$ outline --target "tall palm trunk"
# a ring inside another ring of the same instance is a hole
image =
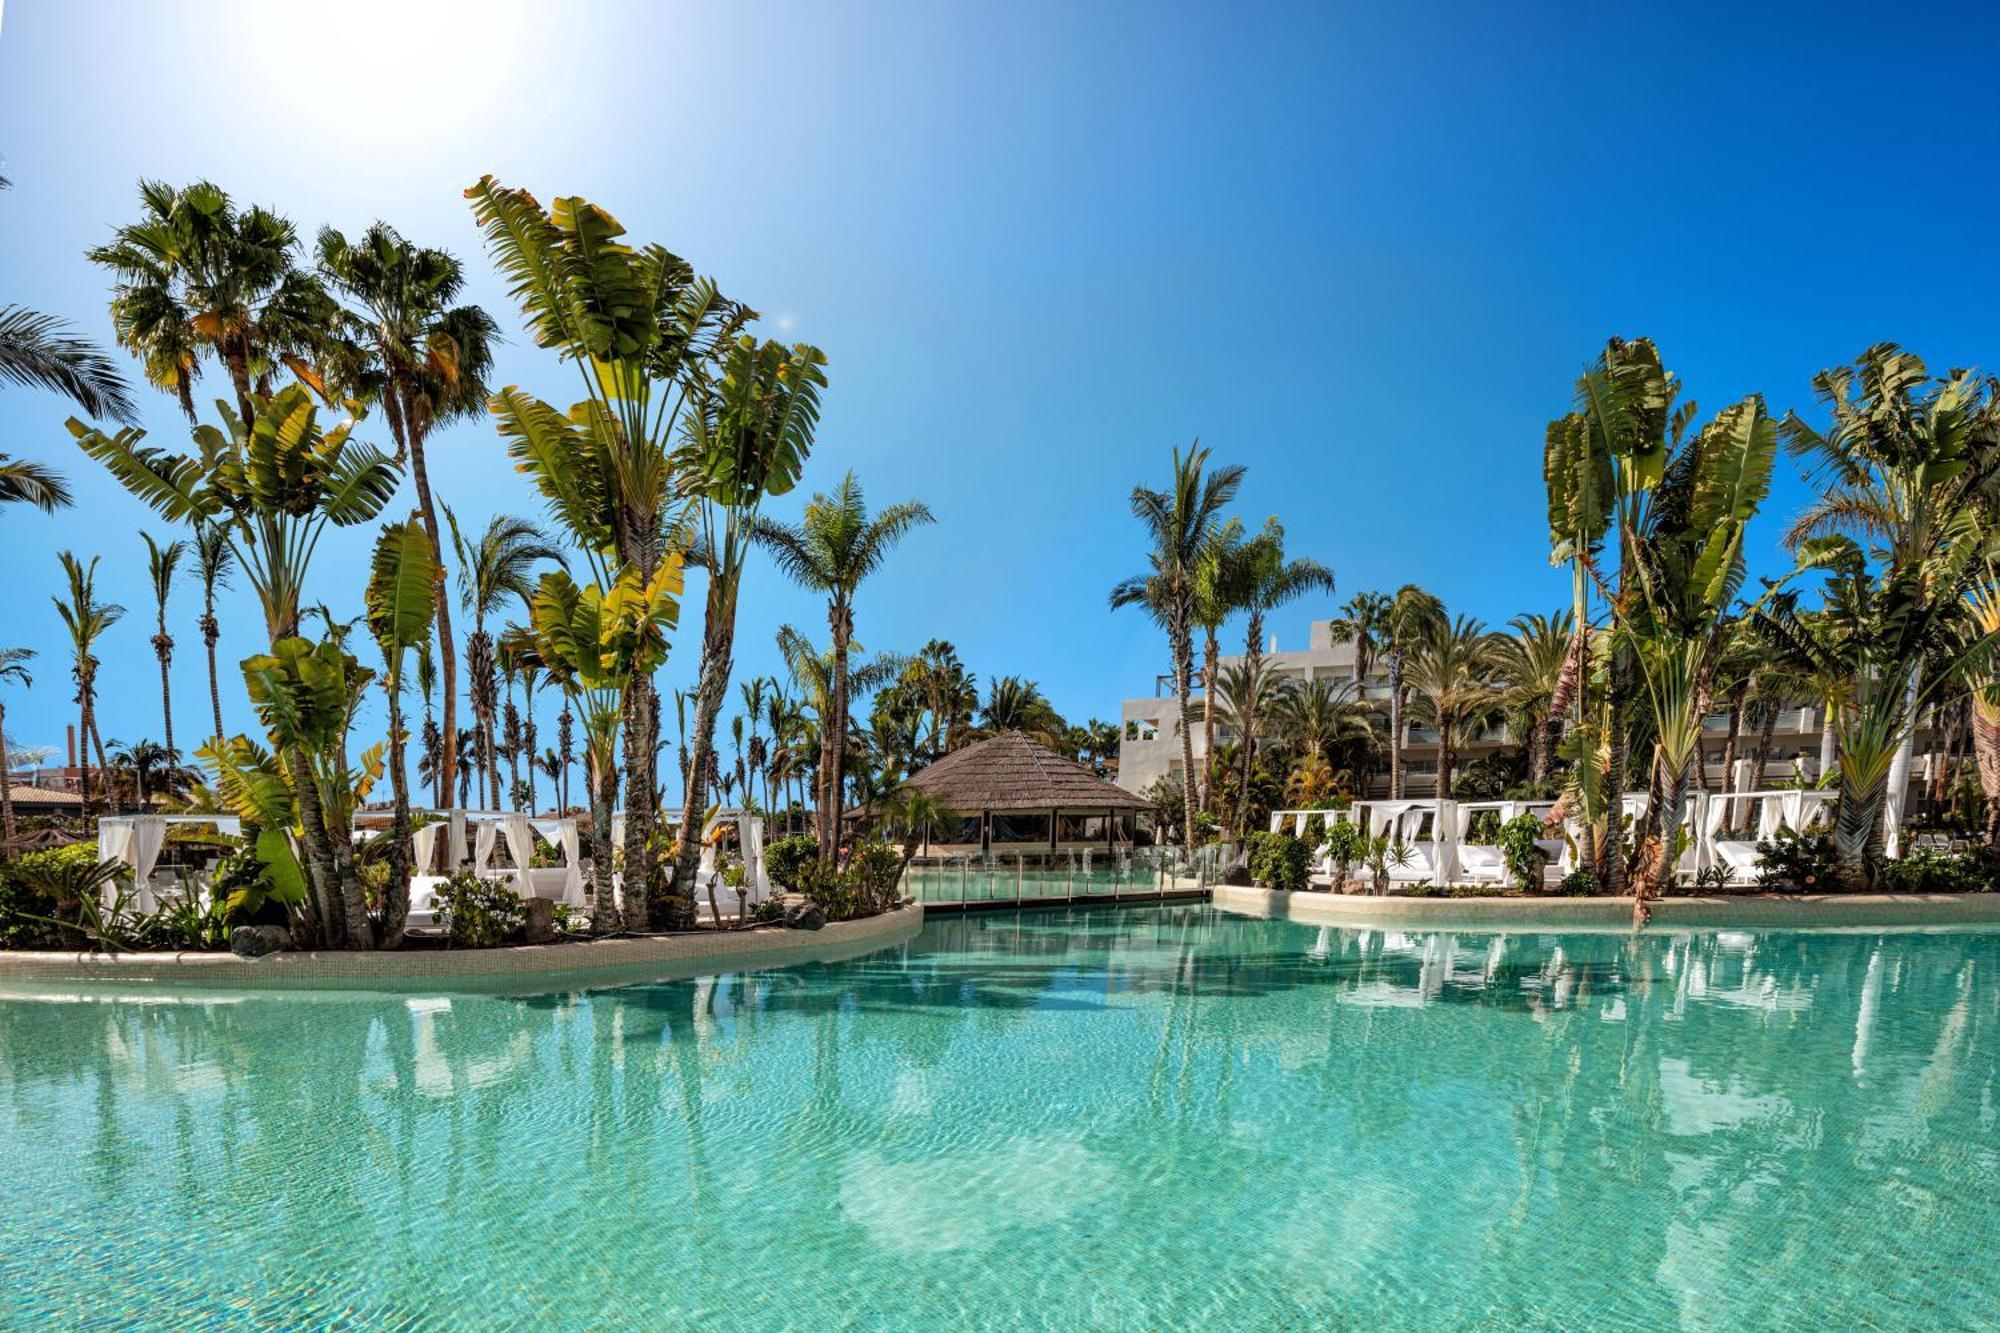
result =
[[[212,738],[219,742],[224,734],[220,703],[217,646],[219,638],[219,623],[214,613],[212,592],[208,598],[200,626],[205,644],[209,689],[211,700],[213,729]]]
[[[436,582],[434,605],[441,677],[441,727],[447,742],[441,751],[438,785],[441,791],[448,794],[453,790],[457,764],[456,744],[457,726],[457,658],[450,612],[450,597],[446,580],[440,577]],[[427,474],[423,445],[424,432],[413,424],[408,430],[407,453],[421,518],[433,551],[445,551]]]
[[[175,746],[171,707],[170,680],[170,669],[172,642],[163,631],[155,637],[154,644],[159,667],[163,717],[164,742],[170,768],[178,762],[178,752]]]
[[[622,691],[621,711],[625,737],[624,776],[627,812],[624,879],[625,893],[625,921],[628,929],[643,931],[652,928],[651,909],[657,862],[655,831],[659,800],[655,785],[654,695],[649,677],[631,679]],[[671,917],[660,924],[675,929],[687,925],[692,913],[680,911],[677,904]],[[700,814],[691,810],[684,811],[684,822],[699,822]],[[673,900],[678,904],[682,895],[676,893]]]
[[[15,814],[11,796],[11,765],[5,731],[5,703],[0,700],[0,836],[11,844],[17,834]],[[5,849],[0,849],[0,857],[6,854]]]
[[[837,862],[841,843],[848,711],[849,670],[848,655],[853,626],[852,614],[843,597],[836,597],[829,607],[828,617],[833,649],[832,700],[834,720],[827,742],[830,767],[826,783],[831,802],[823,828],[822,860]]]
[[[1203,726],[1204,742],[1204,774],[1200,794],[1200,806],[1203,811],[1213,813],[1213,791],[1215,771],[1215,726],[1214,713],[1216,683],[1220,668],[1218,639],[1214,626],[1204,626],[1203,668],[1205,705]]]
[[[1390,769],[1390,800],[1401,800],[1404,792],[1404,765],[1403,761],[1405,689],[1403,682],[1405,658],[1403,647],[1393,644],[1389,653],[1388,681],[1390,697],[1390,738],[1389,747]]]
[[[616,930],[619,923],[613,880],[614,849],[611,832],[611,821],[617,798],[618,772],[614,757],[588,750],[585,757],[585,780],[591,815],[591,842],[593,894],[592,931],[603,935]]]
[[[1236,836],[1239,842],[1246,836],[1258,732],[1257,695],[1260,686],[1263,620],[1262,612],[1253,607],[1249,615],[1246,646],[1246,677],[1250,684],[1244,703],[1244,716],[1241,720],[1245,731],[1241,748],[1240,783],[1236,814]]]
[[[389,691],[389,766],[394,805],[388,881],[383,893],[379,947],[390,949],[398,948],[402,942],[409,909],[412,870],[411,859],[411,805],[406,763],[407,737],[400,701],[399,681]]]
[[[1609,740],[1605,800],[1607,816],[1605,883],[1607,892],[1614,896],[1622,896],[1627,890],[1627,864],[1623,828],[1623,798],[1630,762],[1627,717],[1633,690],[1633,668],[1629,647],[1614,641],[1611,664],[1607,727]]]
[[[1175,692],[1179,708],[1177,725],[1180,735],[1183,764],[1182,800],[1183,808],[1182,848],[1184,856],[1189,863],[1193,862],[1196,811],[1192,737],[1188,724],[1191,691],[1192,645],[1188,609],[1183,603],[1169,607],[1168,626]]]
[[[700,855],[702,830],[707,808],[709,778],[716,725],[733,666],[734,605],[717,579],[712,579],[706,608],[704,638],[698,670],[694,735],[683,774],[683,823],[676,842],[673,871],[676,897],[689,921],[694,915],[694,884]]]
[[[1453,798],[1453,769],[1455,764],[1454,721],[1448,712],[1439,717],[1438,729],[1439,733],[1438,772],[1436,793],[1438,800],[1449,800]]]
[[[1735,790],[1734,766],[1737,755],[1748,686],[1747,681],[1738,684],[1731,690],[1728,714],[1728,724],[1723,752],[1722,769],[1722,791],[1727,793]]]
[[[1989,845],[2000,841],[2000,709],[1990,709],[1980,699],[1974,698],[1972,714],[1972,746],[1984,803],[1984,833]]]
[[[87,828],[91,813],[90,772],[90,729],[91,715],[88,699],[80,685],[78,696],[79,717],[75,758],[79,762],[80,782],[80,809]]]
[[[1768,760],[1774,735],[1778,711],[1773,700],[1767,698],[1759,701],[1760,725],[1757,744],[1754,756],[1750,791],[1764,790]]]
[[[1635,921],[1641,925],[1650,915],[1649,900],[1665,896],[1673,883],[1676,859],[1674,841],[1683,820],[1688,781],[1686,768],[1671,772],[1668,765],[1658,764],[1658,798],[1651,808],[1658,810],[1659,854],[1650,874],[1642,878],[1635,890]]]

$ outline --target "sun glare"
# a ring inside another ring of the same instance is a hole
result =
[[[546,10],[528,0],[257,0],[245,6],[246,63],[266,89],[275,129],[292,128],[328,141],[328,146],[350,144],[378,159],[401,142],[407,155],[451,135],[466,135],[520,98],[527,56]]]

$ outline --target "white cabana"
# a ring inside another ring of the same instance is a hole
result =
[[[1483,812],[1493,812],[1502,826],[1524,814],[1544,816],[1553,809],[1553,801],[1503,800],[1496,801],[1457,802],[1449,831],[1450,852],[1453,862],[1454,879],[1484,883],[1505,883],[1508,876],[1504,855],[1498,845],[1470,842],[1469,836],[1475,816]],[[1540,838],[1536,841],[1548,855],[1550,863],[1559,865],[1567,846],[1561,838]]]
[[[576,818],[535,819],[519,812],[457,810],[412,812],[434,816],[437,820],[413,831],[412,848],[416,869],[411,888],[411,920],[420,926],[432,922],[435,888],[445,877],[434,873],[433,858],[440,829],[449,837],[447,873],[464,867],[485,878],[507,876],[520,896],[546,898],[577,908],[584,904],[580,835]],[[561,851],[564,864],[558,867],[536,868],[532,865],[536,836]],[[494,866],[494,851],[504,841],[514,867],[503,871]]]
[[[1806,832],[1828,812],[1838,793],[1813,789],[1791,788],[1767,791],[1702,794],[1706,810],[1697,826],[1701,831],[1696,868],[1717,865],[1727,868],[1733,879],[1747,880],[1755,874],[1760,863],[1756,843],[1775,840],[1782,828],[1798,833]],[[1747,839],[1723,839],[1718,835],[1727,830],[1749,827],[1754,815],[1754,837]]]
[[[151,879],[170,824],[214,825],[222,834],[241,836],[241,820],[234,816],[190,814],[173,815],[143,814],[126,816],[107,816],[98,820],[98,860],[116,862],[131,868],[134,887],[134,904],[141,913],[158,909],[157,893]],[[111,885],[106,885],[103,900],[108,907],[116,892]]]
[[[1450,813],[1453,802],[1432,800],[1356,801],[1351,808],[1351,817],[1366,830],[1370,838],[1386,836],[1406,850],[1404,864],[1389,866],[1389,877],[1392,883],[1427,883],[1441,885],[1450,882],[1448,828],[1455,817]]]

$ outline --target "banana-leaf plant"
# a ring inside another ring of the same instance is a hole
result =
[[[379,743],[363,753],[358,764],[348,762],[347,739],[356,706],[373,677],[332,635],[315,643],[295,635],[278,641],[270,652],[245,659],[243,671],[251,701],[279,753],[290,757],[283,768],[299,808],[311,892],[306,903],[308,929],[331,945],[365,950],[375,943],[353,847],[353,816],[383,772],[385,743]]]
[[[607,934],[621,925],[612,880],[614,857],[610,828],[618,787],[617,743],[622,711],[620,701],[634,679],[657,670],[667,657],[671,632],[677,626],[683,581],[681,559],[670,556],[643,585],[632,570],[625,571],[607,593],[595,583],[580,585],[564,570],[545,573],[530,604],[530,625],[512,630],[502,646],[519,660],[539,666],[554,680],[579,713],[584,727],[587,790],[590,804],[593,875],[593,931]],[[650,919],[640,901],[645,882],[626,878],[624,925],[643,930]]]
[[[273,655],[300,632],[307,578],[318,542],[328,527],[348,527],[373,520],[393,497],[401,472],[385,454],[353,437],[359,410],[329,428],[321,424],[318,407],[304,388],[295,385],[255,399],[256,415],[249,424],[227,401],[215,404],[222,426],[203,424],[192,431],[193,452],[178,453],[145,444],[145,431],[129,427],[111,435],[72,418],[68,424],[84,453],[101,463],[125,488],[169,521],[222,533],[260,603]],[[315,929],[332,930],[326,941],[364,948],[369,939],[365,914],[354,920],[326,915],[332,904],[359,901],[358,886],[341,883],[339,866],[353,862],[344,832],[338,847],[328,840],[352,822],[320,807],[320,784],[310,776],[325,767],[324,758],[293,747],[274,730],[271,737],[298,803],[298,828],[310,885]],[[245,661],[246,678],[261,657]]]
[[[755,312],[726,299],[684,260],[658,245],[635,247],[623,241],[624,229],[609,212],[578,197],[559,197],[546,212],[533,195],[486,177],[466,191],[491,255],[507,280],[537,346],[555,351],[577,371],[586,398],[565,413],[514,387],[495,394],[489,403],[518,468],[529,475],[585,555],[598,585],[608,587],[629,573],[645,588],[665,562],[689,544],[670,458],[695,368],[732,340]],[[644,928],[656,867],[658,703],[650,672],[627,681],[621,702],[625,735],[626,882],[643,890],[629,895],[627,926]]]
[[[383,687],[389,708],[388,766],[394,801],[387,883],[381,896],[378,940],[382,948],[399,946],[407,920],[412,872],[410,795],[405,758],[408,738],[400,702],[405,656],[430,643],[443,574],[434,545],[420,516],[414,514],[402,524],[385,525],[376,543],[366,595],[366,620],[384,659]]]
[[[1780,595],[1757,615],[1758,629],[1788,669],[1847,682],[1847,691],[1826,722],[1834,731],[1838,778],[1833,837],[1840,876],[1852,887],[1869,891],[1879,882],[1885,849],[1884,810],[1900,747],[1917,714],[1959,679],[1982,680],[1991,674],[2000,630],[1974,619],[1968,628],[1960,601],[1936,596],[1936,584],[1966,589],[1985,566],[1995,537],[1978,516],[1969,510],[1940,531],[1935,557],[1872,573],[1865,553],[1853,539],[1838,535],[1811,538],[1801,546],[1802,562],[1829,570],[1821,612],[1802,613],[1794,596]]]
[[[797,484],[814,443],[821,391],[826,387],[825,355],[809,344],[786,346],[745,336],[734,339],[723,356],[719,383],[698,372],[693,378],[693,401],[674,460],[681,493],[694,502],[693,517],[708,578],[694,726],[686,773],[683,820],[675,847],[674,876],[685,916],[693,915],[693,885],[701,848],[694,812],[706,808],[716,725],[732,672],[737,601],[744,565],[758,530],[763,500],[788,493]]]

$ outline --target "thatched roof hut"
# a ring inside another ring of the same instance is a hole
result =
[[[1103,846],[1132,841],[1136,813],[1151,808],[1146,800],[1103,779],[1085,765],[1059,755],[1014,729],[951,753],[910,777],[908,785],[924,792],[959,817],[957,829],[932,828],[927,843],[935,848]]]

